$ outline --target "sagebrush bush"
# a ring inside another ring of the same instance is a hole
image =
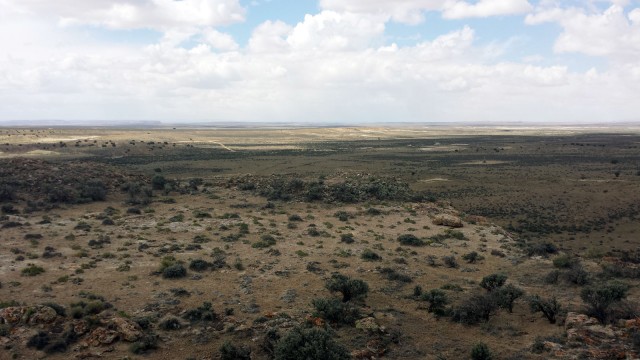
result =
[[[279,340],[275,347],[274,356],[274,360],[298,360],[302,359],[309,360],[344,360],[352,358],[347,349],[343,346],[335,341],[330,333],[325,330],[318,328],[311,328],[307,329],[296,327],[291,330]]]
[[[351,279],[351,278],[341,274],[333,274],[331,278],[327,280],[325,287],[332,292],[338,292],[342,294],[342,301],[347,302],[351,300],[357,300],[366,297],[369,290],[368,284],[362,280],[356,279]]]
[[[480,286],[490,292],[503,286],[507,280],[507,276],[503,274],[492,274],[484,277],[483,278],[480,283]]]
[[[563,309],[561,305],[554,296],[546,299],[536,295],[529,297],[529,303],[530,309],[532,313],[542,312],[543,314],[551,324],[556,324],[556,317],[562,313]]]
[[[412,234],[403,234],[399,236],[398,235],[398,240],[402,245],[409,246],[423,246],[427,244],[422,240]]]
[[[611,318],[610,306],[626,298],[629,286],[625,284],[617,282],[612,282],[605,284],[601,284],[589,287],[582,290],[581,295],[582,300],[588,305],[588,314],[598,319],[602,323],[604,323]]]
[[[312,304],[315,310],[314,316],[322,318],[332,323],[348,325],[353,325],[361,316],[359,309],[349,303],[345,303],[335,298],[317,298],[312,300]]]
[[[185,277],[187,275],[187,271],[183,264],[178,263],[173,264],[167,267],[162,270],[162,274],[163,278],[172,279]]]

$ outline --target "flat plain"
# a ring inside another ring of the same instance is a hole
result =
[[[597,358],[635,358],[640,341],[636,331],[638,291],[640,188],[640,129],[631,127],[410,127],[113,129],[109,128],[0,128],[0,294],[4,355],[15,358],[129,358],[174,359],[286,358],[291,332],[317,329],[355,358],[424,359],[464,359],[483,342],[498,359]],[[625,293],[599,313],[584,294],[621,285]],[[364,281],[368,290],[348,301],[331,285],[345,278]],[[602,327],[586,330],[576,324],[577,313],[595,316]],[[540,305],[554,304],[555,324],[541,314]],[[507,278],[493,289],[487,281]]]

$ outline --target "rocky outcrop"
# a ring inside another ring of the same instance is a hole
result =
[[[445,226],[454,228],[458,228],[463,227],[463,223],[462,220],[458,217],[453,215],[447,214],[438,214],[440,215],[436,215],[433,219],[433,223],[436,225]]]
[[[31,306],[8,307],[0,310],[0,323],[6,323],[12,325],[25,324],[34,325],[51,323],[56,320],[57,314],[56,312],[52,307],[41,305]]]

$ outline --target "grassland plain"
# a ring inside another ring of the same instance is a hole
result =
[[[477,343],[485,343],[497,359],[635,356],[636,325],[619,322],[637,318],[638,214],[640,210],[640,136],[635,128],[390,128],[150,129],[0,129],[0,214],[1,338],[7,357],[24,358],[44,357],[57,358],[101,356],[108,358],[244,358],[286,358],[287,333],[299,326],[329,328],[330,338],[347,347],[354,357],[402,359],[468,359]],[[367,296],[342,303],[339,291],[329,291],[337,273],[368,283]],[[604,309],[594,309],[588,299],[617,280],[630,286]],[[575,322],[573,312],[599,315],[609,327],[571,332]],[[535,310],[551,310],[551,295],[563,306],[554,325]],[[488,292],[485,278],[504,273],[507,282]],[[579,339],[588,339],[591,345],[581,348]]]

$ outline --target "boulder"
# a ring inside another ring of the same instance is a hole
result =
[[[110,323],[114,325],[117,330],[119,334],[121,339],[131,342],[137,341],[142,335],[142,330],[138,324],[131,320],[119,317],[111,319]]]
[[[439,214],[434,217],[433,222],[436,225],[446,226],[454,228],[458,228],[463,227],[463,223],[461,219],[458,217],[453,215],[445,214]]]

